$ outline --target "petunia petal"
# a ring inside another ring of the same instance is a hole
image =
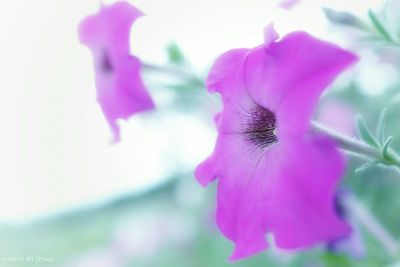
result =
[[[110,54],[114,55],[129,54],[130,48],[129,44],[130,32],[132,25],[136,19],[143,15],[141,11],[127,2],[118,2],[109,6],[103,6],[97,14],[85,18],[79,25],[78,30],[80,41],[88,46],[92,49],[97,49],[106,46]]]
[[[267,47],[272,43],[279,39],[279,35],[275,30],[272,22],[271,24],[267,25],[264,30],[264,45]]]
[[[264,235],[271,233],[279,247],[290,249],[307,247],[322,241],[333,240],[347,235],[351,229],[336,215],[334,207],[334,191],[337,183],[343,174],[345,164],[341,155],[331,140],[326,137],[318,136],[309,131],[309,122],[318,99],[323,91],[335,77],[357,58],[354,55],[334,45],[316,39],[305,33],[299,32],[290,34],[278,42],[273,42],[277,37],[269,27],[266,43],[250,50],[232,50],[221,56],[213,66],[207,83],[210,91],[216,91],[221,94],[224,107],[218,118],[218,136],[214,151],[208,159],[198,166],[195,175],[201,184],[205,185],[218,178],[218,192],[217,223],[224,235],[235,243],[235,250],[230,259],[238,259],[249,256],[261,251],[268,246]]]
[[[242,65],[245,59],[249,49],[235,49],[227,52],[218,57],[211,68],[206,81],[206,86],[210,92],[220,92],[222,96],[224,104],[224,111],[226,112],[220,114],[218,122],[218,128],[220,132],[241,132],[241,121],[244,114],[248,108],[254,104],[254,102],[251,98],[243,82],[242,73],[243,68]]]
[[[117,122],[118,119],[126,119],[135,113],[152,109],[154,108],[154,104],[146,90],[141,79],[140,74],[141,63],[139,59],[130,55],[130,30],[134,21],[143,14],[140,10],[126,2],[118,2],[109,6],[102,6],[97,14],[87,17],[80,23],[78,31],[81,42],[89,47],[93,55],[96,79],[97,99],[101,107],[105,117],[113,132],[114,142],[118,141],[120,137],[120,131]]]
[[[241,71],[244,60],[249,49],[234,49],[224,53],[216,59],[209,72],[206,82],[206,86],[210,92],[220,92],[225,89],[224,96],[227,97],[235,92],[233,91],[229,91],[231,86],[237,81],[240,70]]]
[[[224,201],[225,205],[220,205],[220,197],[218,204],[218,209],[224,209],[223,214],[237,214],[236,221],[236,247],[231,259],[239,259],[256,253],[266,248],[265,233],[271,231],[279,248],[289,249],[307,247],[313,245],[322,240],[333,240],[348,235],[350,230],[346,223],[337,216],[334,210],[333,197],[336,185],[344,171],[344,163],[342,157],[329,140],[317,137],[312,139],[305,143],[299,143],[291,144],[291,147],[277,147],[267,152],[260,160],[255,169],[249,169],[246,176],[239,177],[248,182],[245,190],[230,192],[240,201]],[[218,192],[228,191],[235,187],[227,184],[225,176],[219,182],[226,187]],[[230,203],[236,204],[239,202],[239,206],[225,204]],[[238,180],[229,180],[234,183]]]
[[[214,154],[196,169],[196,177],[204,185],[218,177],[218,190],[217,223],[222,233],[237,245],[231,259],[235,260],[252,255],[263,250],[268,246],[265,238],[266,232],[271,232],[274,236],[278,246],[287,249],[304,247],[316,244],[322,240],[333,240],[346,236],[349,232],[349,227],[335,213],[334,209],[333,196],[336,185],[344,171],[344,161],[332,142],[324,138],[313,138],[304,143],[296,143],[285,145],[277,144],[264,153],[249,149],[248,144],[244,143],[239,135],[219,135]]]
[[[314,136],[303,142],[295,142],[291,144],[284,144],[282,150],[278,177],[281,178],[274,181],[269,211],[266,215],[272,217],[269,226],[275,237],[275,241],[279,247],[289,249],[310,246],[322,240],[333,240],[347,235],[351,232],[348,226],[336,213],[334,206],[335,189],[345,170],[345,162],[343,156],[336,148],[334,143],[326,137]],[[276,205],[280,205],[280,209],[276,209]]]
[[[255,151],[244,142],[240,134],[220,134],[217,139],[215,149],[211,156],[196,168],[195,175],[199,182],[204,186],[219,177],[218,192],[218,199],[217,222],[222,232],[231,240],[236,240],[236,227],[238,214],[237,213],[240,202],[240,197],[248,182],[249,172],[255,168],[258,159],[263,155],[260,153],[254,153]]]
[[[117,124],[117,119],[128,119],[132,114],[152,109],[154,108],[154,104],[147,91],[140,77],[140,61],[135,57],[127,56],[117,60],[114,73],[110,76],[104,75],[96,75],[97,99],[108,122],[114,134],[114,142],[120,141],[119,128]]]
[[[245,82],[252,98],[257,100],[259,104],[275,112],[279,109],[280,105],[290,105],[294,104],[297,106],[292,108],[281,107],[286,112],[291,112],[291,116],[285,116],[293,121],[297,121],[300,127],[294,127],[299,134],[303,134],[308,128],[308,122],[311,117],[316,102],[325,88],[333,81],[333,79],[347,67],[357,59],[353,54],[330,43],[316,39],[304,32],[296,32],[288,35],[280,41],[267,46],[263,45],[251,50],[248,54],[245,65]],[[291,125],[291,123],[277,122],[284,126]],[[286,98],[291,98],[299,103],[294,103]]]

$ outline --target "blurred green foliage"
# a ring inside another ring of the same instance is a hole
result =
[[[186,62],[186,60],[183,53],[179,47],[176,43],[171,43],[167,48],[167,54],[170,62],[176,64],[182,64]]]

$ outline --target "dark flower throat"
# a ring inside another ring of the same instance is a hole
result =
[[[245,130],[244,132],[246,140],[256,145],[261,148],[265,148],[270,146],[278,141],[275,130],[277,125],[276,120],[275,114],[269,110],[261,106],[257,105],[249,111],[245,125]]]
[[[109,73],[113,71],[113,66],[110,59],[107,51],[105,50],[104,50],[101,56],[100,62],[100,66],[101,70],[105,73]]]

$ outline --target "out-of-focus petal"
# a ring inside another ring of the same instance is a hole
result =
[[[80,41],[92,49],[100,49],[106,46],[110,54],[129,54],[130,44],[129,46],[130,32],[131,28],[136,19],[143,15],[141,11],[127,2],[118,2],[109,6],[102,6],[97,14],[86,17],[79,25],[78,30]]]
[[[93,55],[96,80],[97,98],[105,117],[113,132],[114,138],[114,142],[119,141],[120,135],[120,130],[116,120],[120,119],[126,119],[138,112],[149,110],[154,108],[154,104],[143,83],[140,76],[141,63],[138,58],[130,55],[129,48],[130,30],[134,21],[143,14],[140,10],[126,2],[118,2],[109,6],[102,6],[97,14],[89,16],[80,23],[78,30],[80,41],[90,49]]]
[[[347,135],[354,136],[356,133],[355,122],[354,124],[356,114],[354,108],[349,104],[345,102],[337,100],[331,100],[329,101],[325,101],[321,106],[318,113],[317,120],[321,123],[339,132]]]
[[[286,9],[290,9],[294,7],[300,3],[302,1],[300,0],[282,0],[279,4],[280,7]]]

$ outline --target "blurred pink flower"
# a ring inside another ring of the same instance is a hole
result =
[[[285,9],[290,9],[297,5],[302,1],[300,0],[282,0],[279,4],[279,6]]]
[[[359,226],[359,225],[347,208],[343,203],[345,198],[352,195],[351,189],[342,188],[336,192],[335,204],[337,213],[340,217],[344,219],[351,225],[352,229],[352,233],[348,237],[342,238],[328,242],[327,247],[328,250],[334,253],[347,255],[349,257],[356,259],[361,259],[365,257],[367,253],[364,238]]]
[[[334,45],[314,38],[304,32],[293,32],[277,42],[278,36],[271,26],[266,31],[264,44],[251,49],[234,49],[223,54],[214,63],[207,79],[207,87],[210,92],[217,92],[221,94],[224,107],[218,118],[218,136],[213,154],[196,168],[195,176],[203,186],[218,178],[218,192],[217,223],[223,234],[237,244],[231,259],[237,259],[252,255],[265,249],[267,245],[265,235],[268,231],[273,234],[278,248],[293,249],[309,246],[321,241],[330,240],[345,236],[350,232],[349,226],[336,215],[333,202],[336,184],[343,174],[345,166],[343,158],[330,139],[324,136],[311,135],[309,122],[321,94],[336,76],[357,59],[354,55]]]
[[[154,108],[154,104],[141,80],[140,73],[141,63],[139,59],[129,54],[129,39],[131,26],[136,19],[142,15],[142,12],[126,2],[119,2],[109,6],[102,6],[97,14],[85,18],[79,25],[79,37],[81,42],[89,47],[93,55],[96,79],[97,95],[97,99],[110,126],[114,135],[114,141],[118,141],[120,137],[120,130],[117,124],[117,119],[126,119],[135,113],[147,110]]]
[[[322,104],[320,109],[318,113],[317,120],[323,124],[341,133],[349,135],[354,136],[356,132],[355,123],[355,112],[351,105],[339,100],[331,100]]]

